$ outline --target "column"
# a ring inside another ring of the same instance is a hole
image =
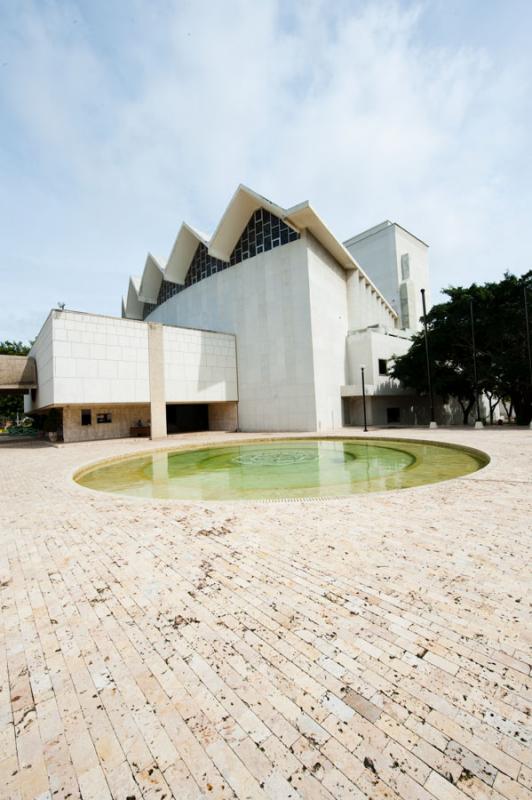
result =
[[[148,323],[149,380],[150,390],[151,439],[161,439],[167,437],[164,359],[163,325],[155,323]]]

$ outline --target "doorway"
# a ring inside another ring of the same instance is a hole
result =
[[[166,406],[166,414],[167,430],[168,434],[181,433],[200,431],[205,431],[209,429],[208,414],[208,405],[203,403],[197,403],[195,404],[174,404]]]

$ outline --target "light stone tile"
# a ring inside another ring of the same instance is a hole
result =
[[[485,448],[493,458],[489,468],[473,477],[414,490],[317,503],[207,504],[138,501],[79,492],[68,477],[80,463],[152,447],[149,442],[115,441],[0,449],[5,501],[0,506],[0,586],[4,649],[0,646],[0,683],[10,685],[0,696],[0,776],[6,797],[84,796],[97,798],[130,796],[190,798],[273,797],[305,796],[415,800],[520,800],[531,795],[525,693],[529,691],[527,609],[522,601],[529,583],[530,541],[526,536],[530,515],[529,431],[507,429],[488,431],[438,430],[429,437]],[[170,438],[167,446],[228,440],[226,433]],[[428,438],[422,429],[401,435]]]

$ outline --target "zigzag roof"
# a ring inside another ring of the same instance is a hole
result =
[[[128,291],[125,306],[125,310],[127,318],[132,319],[143,319],[143,303],[139,299],[139,290],[141,281],[139,277],[135,276],[131,276],[129,282]]]
[[[155,257],[150,253],[148,253],[139,289],[138,295],[140,301],[150,303],[156,303],[159,290],[165,271],[164,261]]]
[[[381,293],[347,249],[333,234],[308,201],[286,209],[276,204],[241,183],[232,197],[211,237],[200,232],[185,222],[180,227],[166,266],[148,252],[142,278],[136,286],[130,282],[125,308],[128,317],[132,311],[136,319],[142,318],[142,303],[157,303],[157,297],[162,280],[178,284],[184,284],[189,267],[199,244],[203,244],[212,257],[228,262],[241,234],[253,213],[260,208],[266,209],[298,232],[308,231],[344,269],[358,272],[362,281],[395,319],[397,313]]]
[[[178,233],[167,264],[165,275],[165,279],[171,282],[176,283],[183,284],[191,262],[199,243],[201,243],[208,247],[209,243],[209,236],[198,231],[183,221]]]

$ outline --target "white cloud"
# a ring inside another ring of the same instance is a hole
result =
[[[3,255],[0,265],[20,303],[1,297],[0,337],[33,336],[51,305],[61,298],[70,306],[116,314],[130,272],[141,272],[147,249],[166,256],[182,218],[203,229],[213,228],[236,185],[242,180],[285,206],[309,198],[341,238],[389,217],[430,242],[433,286],[495,278],[506,268],[524,271],[531,237],[527,225],[531,191],[527,139],[530,132],[530,58],[525,50],[506,60],[491,47],[429,37],[431,5],[365,2],[250,3],[246,1],[153,3],[136,1],[126,4],[25,3],[8,14],[2,26],[1,110],[7,123],[2,130],[0,162]]]

